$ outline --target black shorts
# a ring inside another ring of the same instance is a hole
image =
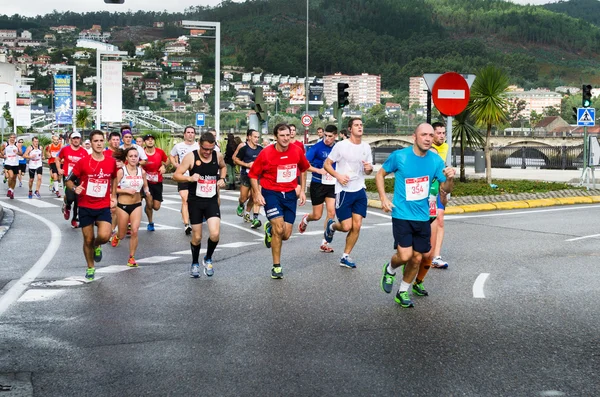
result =
[[[188,210],[190,222],[191,225],[202,224],[204,219],[208,219],[212,217],[216,217],[220,218],[220,210],[217,197],[212,198],[204,200],[196,200],[188,201]]]
[[[246,174],[240,174],[240,183],[242,186],[250,188],[251,186],[251,184],[249,176]]]
[[[94,209],[80,207],[78,216],[79,218],[79,224],[80,228],[95,224],[96,223],[101,221],[106,222],[110,224],[112,222],[112,218],[110,208]]]
[[[49,166],[50,166],[50,170],[51,174],[58,174],[58,170],[56,164],[57,163],[50,163]]]
[[[431,239],[431,228],[430,221],[411,221],[394,218],[392,218],[393,233],[394,241],[394,249],[398,246],[405,248],[412,247],[415,251],[423,254],[429,252],[431,249],[430,237]]]
[[[141,202],[137,202],[139,203],[129,204],[125,204],[117,203],[117,207],[121,209],[127,213],[129,215],[137,208],[141,207]]]
[[[323,204],[326,198],[330,198],[335,199],[336,195],[335,194],[335,185],[328,185],[317,182],[311,182],[309,190],[311,199],[312,205],[319,205]]]
[[[184,190],[189,190],[189,182],[180,182],[178,183],[177,184],[177,190],[178,192]]]
[[[27,170],[27,164],[25,163],[20,163],[18,167],[20,172],[24,174]]]
[[[148,187],[153,200],[160,202],[164,201],[163,200],[163,183],[148,183]]]
[[[20,169],[19,170],[19,165],[7,165],[5,164],[4,166],[5,170],[10,171],[12,171],[14,175],[16,175],[18,174]]]
[[[36,174],[38,175],[42,175],[43,166],[42,168],[41,166],[35,169],[30,169],[28,170],[30,179],[31,178],[34,178]]]

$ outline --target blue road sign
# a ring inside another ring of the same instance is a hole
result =
[[[578,108],[577,111],[577,125],[580,126],[595,126],[595,108]]]
[[[205,114],[203,113],[196,113],[196,126],[204,126],[205,124]]]

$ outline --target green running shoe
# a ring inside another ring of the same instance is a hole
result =
[[[101,261],[102,257],[102,250],[101,246],[98,246],[94,248],[94,261],[97,263]]]
[[[387,270],[388,264],[390,263],[386,263],[383,268],[383,276],[381,281],[381,285],[382,289],[385,293],[391,293],[393,288],[393,284],[395,280],[395,274],[390,274]]]
[[[271,278],[276,279],[282,279],[283,277],[282,267],[273,267],[272,270],[271,274]]]
[[[94,280],[95,276],[95,268],[93,267],[91,268],[87,268],[85,278],[88,280]]]
[[[411,308],[415,307],[413,302],[410,298],[408,291],[399,292],[396,294],[395,299],[396,303],[398,303],[401,307],[406,308]]]
[[[428,292],[425,290],[422,282],[420,283],[415,283],[417,282],[413,283],[412,288],[413,293],[414,293],[419,296],[428,296]]]
[[[264,227],[265,234],[264,243],[267,248],[271,248],[272,234],[271,224],[270,222],[266,222],[264,226]]]
[[[239,204],[236,211],[237,216],[241,217],[243,216],[244,208],[242,204]]]

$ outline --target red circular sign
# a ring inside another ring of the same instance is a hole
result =
[[[311,116],[308,114],[304,114],[301,119],[301,124],[302,122],[303,126],[307,127],[311,125],[313,120]]]
[[[469,102],[470,90],[467,82],[463,76],[454,72],[447,72],[440,76],[434,83],[432,91],[432,98],[435,106],[444,116],[454,116],[459,114],[465,109]]]

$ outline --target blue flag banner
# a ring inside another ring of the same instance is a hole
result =
[[[54,103],[56,123],[60,125],[67,124],[73,124],[73,115],[72,100],[73,102],[71,87],[71,75],[54,75]]]

